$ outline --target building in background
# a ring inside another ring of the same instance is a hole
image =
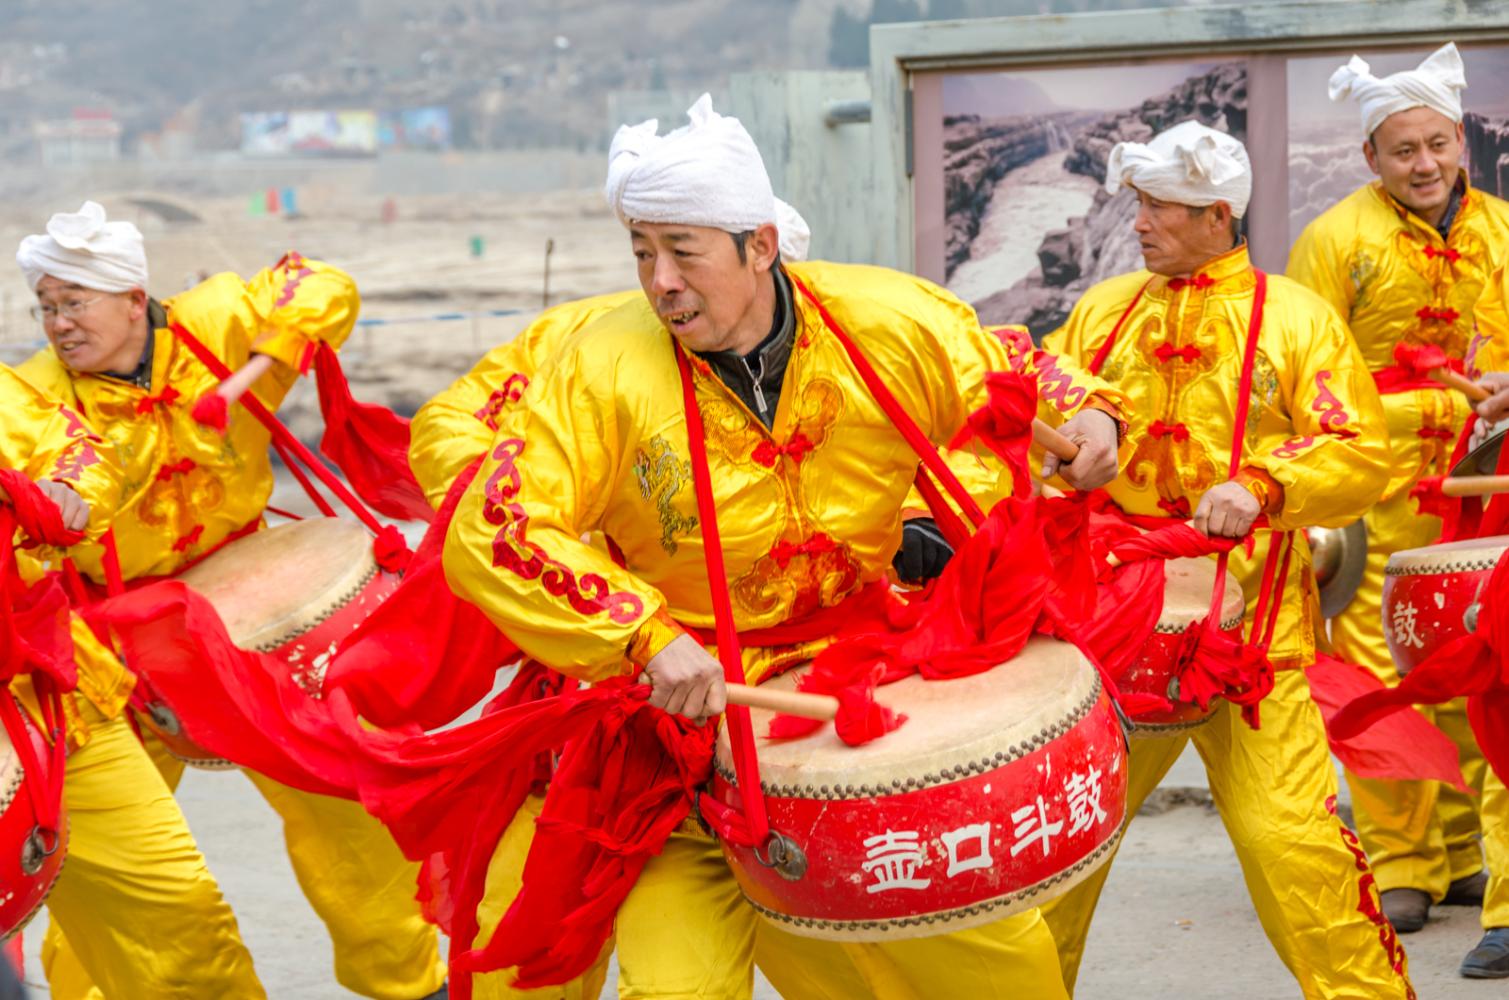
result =
[[[33,128],[42,163],[47,166],[70,166],[117,161],[121,159],[122,126],[109,112],[95,109],[76,109],[70,119],[38,121]]]

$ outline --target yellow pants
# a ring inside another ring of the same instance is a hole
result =
[[[282,819],[288,855],[304,894],[332,937],[335,980],[351,991],[376,1000],[417,1000],[436,991],[445,980],[436,931],[423,920],[415,898],[417,866],[405,859],[381,823],[355,802],[296,791],[253,772],[244,772]],[[177,788],[185,766],[166,752],[159,741],[148,737],[147,748],[170,788]],[[55,966],[62,970],[75,962],[68,944],[59,936],[48,944]],[[63,973],[70,982],[88,983],[81,970]],[[68,1000],[90,994],[69,993]]]
[[[144,997],[189,1000],[213,997],[265,998],[231,911],[196,845],[176,800],[123,717],[108,721],[86,703],[81,709],[91,730],[91,741],[69,757],[63,790],[70,823],[68,853],[61,875],[46,904],[52,921],[41,959],[55,998],[88,996],[93,980],[112,998]],[[59,964],[53,928],[62,928],[79,946]]]
[[[1377,911],[1377,892],[1369,872],[1349,845],[1353,836],[1333,814],[1338,788],[1320,716],[1301,671],[1280,672],[1273,692],[1261,707],[1261,729],[1252,731],[1229,705],[1223,705],[1206,725],[1185,736],[1135,741],[1130,762],[1129,811],[1135,811],[1177,758],[1186,742],[1193,741],[1206,767],[1212,795],[1239,860],[1250,897],[1270,942],[1309,1000],[1364,997],[1375,1000],[1411,997],[1404,952]],[[1095,877],[1042,908],[1058,945],[1067,983],[1075,981],[1092,915],[1109,866],[1103,866]]]
[[[877,944],[856,944],[821,941],[790,934],[762,919],[746,904],[716,842],[689,823],[671,837],[662,853],[651,860],[620,908],[616,925],[620,998],[739,1000],[751,996],[755,962],[785,1000],[929,1000],[934,997],[1020,996],[1034,1000],[1067,1000],[1051,936],[1036,909],[981,928],[945,936]],[[500,843],[488,872],[487,898],[479,909],[480,943],[488,939],[519,889],[521,872],[542,802],[531,797]],[[582,978],[563,986],[532,991],[512,990],[508,971],[475,977],[477,1000],[594,1000],[602,993],[609,948]]]
[[[1470,797],[1437,782],[1371,780],[1347,773],[1355,824],[1372,863],[1380,889],[1413,888],[1426,892],[1439,903],[1451,882],[1482,871],[1486,847],[1490,877],[1489,894],[1509,910],[1509,809],[1501,798]],[[1382,593],[1388,556],[1398,551],[1430,545],[1440,536],[1441,520],[1417,514],[1407,492],[1375,507],[1365,518],[1370,538],[1366,572],[1356,597],[1331,623],[1332,642],[1339,656],[1369,669],[1387,685],[1397,684],[1398,677],[1382,631]],[[1459,701],[1424,710],[1457,745],[1467,782],[1476,789],[1482,788],[1485,764]],[[1509,912],[1500,915],[1497,926],[1509,925]]]

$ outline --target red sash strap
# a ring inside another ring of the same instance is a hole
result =
[[[865,386],[902,436],[918,456],[929,473],[935,477],[973,526],[977,528],[985,521],[985,513],[949,468],[937,448],[926,436],[898,401],[851,339],[837,323],[826,308],[798,278],[788,273],[791,283],[817,310],[825,325],[844,348]]]
[[[1088,370],[1091,375],[1098,376],[1110,352],[1113,348],[1123,327],[1138,304],[1151,283],[1151,277],[1138,290],[1127,307],[1114,326],[1110,334],[1097,351],[1092,360]]]
[[[716,645],[727,685],[746,684],[739,637],[734,623],[705,443],[705,430],[696,398],[690,362],[678,342],[675,349],[682,387],[695,492],[703,534],[706,565],[716,627]],[[724,711],[743,808],[738,827],[731,815],[719,815],[720,834],[762,848],[770,834],[760,780],[751,720],[747,707],[729,704]]]

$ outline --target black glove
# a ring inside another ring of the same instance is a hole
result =
[[[946,540],[935,522],[930,518],[916,518],[904,522],[901,546],[893,559],[893,566],[902,582],[920,584],[939,576],[954,553],[954,549]]]

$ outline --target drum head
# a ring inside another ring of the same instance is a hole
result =
[[[1164,602],[1163,610],[1156,627],[1159,632],[1176,633],[1185,631],[1190,624],[1205,617],[1209,611],[1215,580],[1216,562],[1209,557],[1170,559],[1166,564]],[[1241,624],[1245,610],[1244,594],[1235,576],[1228,571],[1222,605],[1220,627],[1224,629],[1235,628]]]
[[[1034,637],[1011,662],[977,675],[951,680],[925,680],[915,675],[877,689],[877,700],[908,717],[899,729],[859,748],[842,743],[831,724],[801,738],[777,741],[766,738],[772,713],[758,708],[750,710],[758,750],[762,783],[769,794],[793,794],[794,789],[822,789],[855,798],[894,793],[951,780],[955,772],[1013,749],[1027,748],[1047,741],[1046,730],[1084,715],[1094,706],[1100,690],[1098,674],[1076,647],[1047,637]],[[731,781],[733,767],[725,729],[721,734],[715,764]],[[793,691],[802,668],[768,681],[766,687]]]
[[[1321,610],[1324,618],[1334,618],[1348,606],[1356,595],[1365,574],[1368,544],[1366,524],[1360,519],[1340,529],[1312,528],[1305,530],[1312,554],[1312,562],[1318,588]]]
[[[1435,573],[1451,573],[1494,568],[1509,544],[1509,535],[1467,539],[1396,552],[1390,557],[1385,571],[1387,576],[1420,575]]]
[[[370,534],[356,522],[321,516],[270,528],[238,540],[181,574],[179,578],[208,599],[224,622],[231,639],[243,648],[270,652],[315,626],[359,591],[377,572]]]
[[[1481,444],[1466,455],[1452,469],[1450,474],[1454,477],[1468,477],[1492,475],[1496,473],[1501,447],[1506,433],[1509,433],[1509,426],[1504,429],[1492,434]]]

